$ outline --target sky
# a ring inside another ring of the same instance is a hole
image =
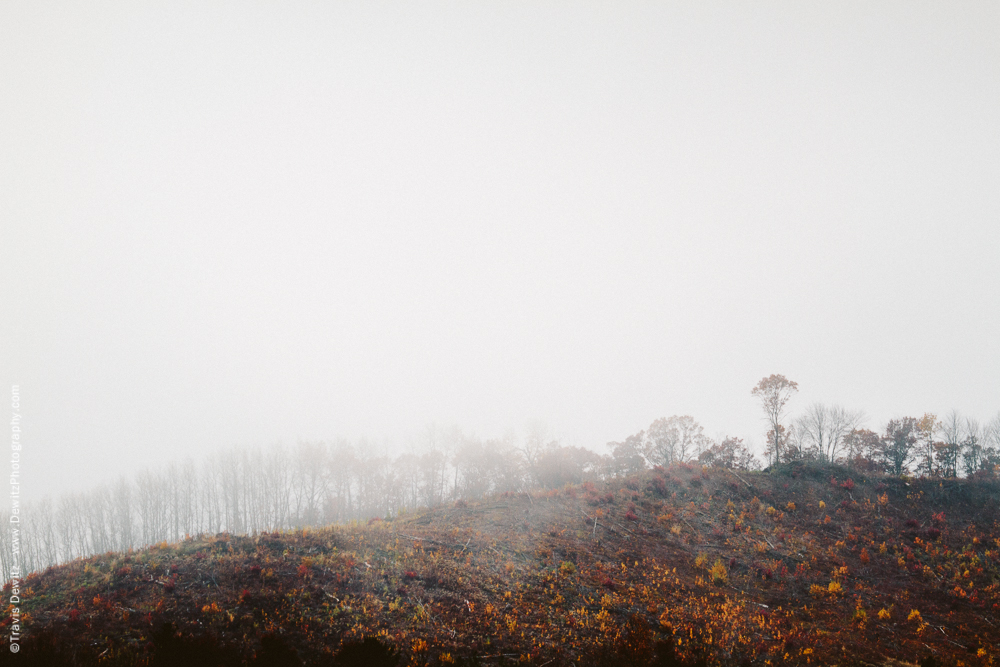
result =
[[[599,450],[667,415],[692,414],[711,435],[734,435],[762,445],[766,427],[750,390],[762,377],[778,372],[799,383],[791,415],[818,401],[866,411],[872,429],[895,417],[956,409],[985,420],[1000,412],[1000,6],[993,2],[421,2],[6,2],[0,5],[0,391],[18,385],[24,437],[22,488],[28,496],[86,489],[116,476],[225,448],[362,436],[397,445],[417,442],[429,424],[455,425],[486,439],[542,422],[560,442]]]

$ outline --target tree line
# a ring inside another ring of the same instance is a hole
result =
[[[786,419],[786,405],[798,389],[797,384],[781,375],[772,375],[761,380],[751,393],[759,400],[770,429],[767,433],[765,458],[770,465],[800,460],[840,463],[869,472],[894,475],[913,474],[928,477],[996,477],[1000,471],[1000,412],[986,424],[953,410],[943,418],[928,412],[919,417],[908,416],[891,419],[877,432],[864,427],[866,419],[863,411],[814,403],[795,419]]]
[[[536,425],[522,438],[481,439],[456,428],[429,427],[419,445],[401,453],[391,453],[385,444],[363,439],[357,441],[301,442],[292,447],[234,448],[208,456],[199,463],[189,459],[91,488],[22,505],[19,544],[22,573],[94,554],[127,550],[204,533],[257,533],[395,516],[416,508],[538,489],[562,488],[565,484],[605,480],[634,473],[650,466],[695,460],[708,451],[718,455],[715,465],[752,466],[752,454],[735,438],[716,445],[703,435],[703,428],[688,416],[657,420],[649,429],[650,437],[609,443],[607,454],[563,444],[547,436],[544,428]],[[9,531],[0,531],[0,572],[8,580],[12,563]]]
[[[131,549],[205,533],[256,533],[394,516],[413,509],[485,497],[623,477],[656,466],[690,463],[746,470],[795,461],[838,462],[872,473],[936,476],[996,476],[1000,468],[1000,415],[984,424],[953,412],[942,420],[931,414],[889,420],[879,434],[864,427],[864,413],[815,403],[793,419],[785,410],[798,385],[780,375],[771,375],[753,389],[769,425],[763,463],[739,437],[711,438],[691,415],[675,415],[654,420],[645,430],[608,444],[604,453],[559,443],[536,424],[521,438],[480,439],[457,428],[428,427],[419,444],[401,453],[391,453],[386,445],[369,440],[297,443],[294,447],[236,448],[210,455],[200,462],[188,460],[88,489],[23,505],[19,549],[22,573],[89,555]],[[11,564],[11,531],[0,531],[0,575],[9,580]]]

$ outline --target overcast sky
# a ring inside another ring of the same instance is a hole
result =
[[[680,2],[676,3],[3,2],[0,12],[0,383],[19,385],[26,438],[23,490],[38,494],[91,486],[113,475],[226,447],[365,435],[404,444],[433,421],[490,437],[541,419],[562,442],[600,449],[664,416],[690,413],[713,435],[726,433],[762,443],[765,427],[750,391],[762,376],[778,372],[800,383],[792,413],[817,400],[866,410],[873,429],[895,416],[959,410],[986,420],[1000,411],[1000,8],[998,2]]]

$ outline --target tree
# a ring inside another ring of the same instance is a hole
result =
[[[962,444],[963,473],[967,476],[971,476],[978,472],[987,468],[988,464],[984,444],[984,428],[974,418],[966,418],[965,423],[965,432]]]
[[[717,467],[739,470],[752,470],[758,467],[757,461],[753,454],[744,444],[742,439],[733,437],[726,437],[720,442],[712,445],[701,453],[699,460],[702,464]]]
[[[1000,471],[1000,412],[991,421],[987,423],[983,430],[983,440],[982,463],[980,471],[977,475],[981,475],[989,477],[996,477]]]
[[[555,444],[551,444],[543,452],[538,460],[538,477],[543,488],[559,488],[571,483],[576,484],[595,477],[600,463],[600,458],[596,453],[582,447],[562,446]],[[639,461],[643,462],[640,455]]]
[[[710,444],[710,440],[703,433],[703,427],[695,421],[693,417],[687,415],[681,416],[675,415],[669,418],[662,418],[653,422],[648,430],[644,445],[644,453],[651,464],[664,466],[697,458]]]
[[[881,439],[878,434],[868,429],[854,429],[845,436],[844,443],[847,455],[848,464],[852,467],[869,472],[884,471],[884,467],[880,459]]]
[[[906,417],[899,419],[889,420],[882,438],[881,457],[886,468],[889,473],[898,476],[907,470],[914,457],[914,447],[917,441],[918,427],[918,419],[911,417]]]
[[[935,459],[943,476],[952,478],[957,477],[959,459],[961,452],[965,425],[957,410],[952,410],[942,421],[940,430],[944,441],[936,444]]]
[[[782,434],[786,432],[781,422],[785,414],[785,406],[792,395],[798,391],[797,383],[786,378],[782,375],[774,374],[762,379],[750,393],[759,400],[770,427],[768,449],[769,462],[776,463],[780,460],[783,442]]]
[[[554,440],[546,441],[548,437],[548,428],[542,421],[532,420],[527,427],[527,432],[524,438],[520,451],[526,464],[527,470],[533,484],[540,484],[538,466],[539,459],[547,448],[559,444]]]
[[[815,452],[816,458],[822,461],[835,462],[844,454],[844,438],[862,422],[864,415],[859,411],[851,411],[839,406],[828,407],[822,404],[816,403],[807,408],[805,414],[796,421],[796,432],[803,450]]]
[[[926,476],[933,476],[939,471],[935,461],[935,455],[939,444],[934,439],[935,432],[939,432],[941,425],[934,414],[926,413],[917,421],[918,435],[918,457],[916,469],[918,474]]]
[[[622,442],[609,442],[607,445],[611,451],[610,457],[606,461],[607,475],[615,477],[624,477],[643,470],[646,466],[646,461],[643,454],[647,440],[641,430],[639,433],[629,436]]]

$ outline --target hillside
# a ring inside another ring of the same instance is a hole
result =
[[[994,482],[865,478],[843,467],[794,466],[763,473],[681,465],[602,485],[591,484],[447,506],[364,524],[246,537],[219,534],[124,554],[110,553],[31,574],[23,584],[21,653],[8,652],[11,610],[5,614],[0,663],[23,665],[258,665],[448,664],[611,665],[750,664],[896,664],[990,665],[1000,653],[1000,487]]]

